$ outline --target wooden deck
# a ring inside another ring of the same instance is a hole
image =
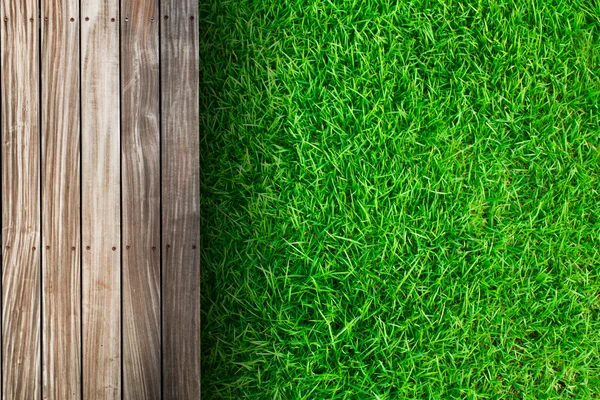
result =
[[[2,305],[2,399],[200,399],[199,129],[198,116],[198,21],[196,0],[0,0],[1,45],[1,143]]]

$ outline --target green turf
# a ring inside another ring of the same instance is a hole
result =
[[[201,4],[202,256],[202,377],[203,399],[493,399],[600,398],[600,3],[596,0],[407,0],[209,0]]]

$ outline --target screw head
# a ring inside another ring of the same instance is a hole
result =
[[[152,251],[155,251],[156,249],[156,247],[154,246],[152,246]]]
[[[164,19],[167,20],[169,19],[169,16],[167,15],[165,15]]]
[[[36,247],[32,247],[32,250],[35,251],[36,251]]]
[[[85,21],[89,21],[91,19],[89,17],[85,17]]]
[[[46,250],[49,250],[50,248],[50,247],[48,244],[46,247]]]
[[[90,250],[92,248],[90,246],[86,246],[86,250]]]
[[[116,19],[115,18],[111,18],[111,22],[115,22]]]
[[[116,247],[114,245],[112,248],[112,251],[116,251]]]
[[[72,248],[71,246],[71,250],[74,251],[77,249],[73,246]]]
[[[70,18],[70,21],[73,22],[76,20],[74,18]]]
[[[128,246],[127,244],[126,249],[129,250],[130,248],[129,244]]]

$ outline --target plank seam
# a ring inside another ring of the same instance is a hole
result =
[[[123,302],[123,217],[123,209],[124,207],[123,198],[123,113],[122,56],[122,29],[121,25],[122,12],[121,14],[122,6],[121,0],[118,0],[118,37],[119,47],[118,51],[119,65],[119,140],[119,182],[120,188],[119,192],[120,200],[120,248],[120,306],[120,373],[121,380],[120,399],[124,399],[125,386],[124,379],[124,355],[123,332],[124,325]]]
[[[0,310],[4,309],[4,284],[3,280],[4,272],[4,234],[3,230],[4,224],[3,216],[4,210],[4,205],[2,201],[0,201],[0,235],[1,239],[0,250]],[[0,399],[4,400],[4,334],[4,313],[1,311],[0,314]],[[2,35],[4,35],[4,28],[0,26],[0,54],[4,54]],[[3,76],[3,57],[0,56],[0,76]],[[3,108],[3,97],[0,88],[0,115]],[[3,152],[0,146],[0,166],[3,166]],[[2,125],[0,122],[0,142],[3,138],[2,131]],[[2,175],[0,172],[0,194],[2,189]],[[0,15],[4,10],[0,7]]]
[[[84,392],[83,351],[83,344],[84,340],[83,333],[83,257],[84,250],[83,243],[83,165],[82,159],[83,133],[82,91],[82,40],[82,22],[81,0],[78,3],[78,18],[79,30],[78,34],[79,68],[79,133],[79,180],[80,184],[79,189],[79,233],[80,255],[79,260],[80,264],[79,269],[79,309],[80,335],[79,340],[80,362],[80,399],[82,400]]]
[[[157,246],[159,250],[159,278],[160,282],[159,286],[160,298],[159,310],[160,328],[160,398],[164,399],[164,365],[163,350],[164,346],[163,329],[163,258],[162,254],[163,248],[163,140],[163,120],[162,115],[163,111],[162,107],[163,105],[162,92],[163,94],[162,78],[162,1],[157,0],[157,7],[158,39],[158,99],[159,103],[158,107],[159,127],[158,143],[159,145],[159,208],[160,212],[159,221],[159,245]]]
[[[40,226],[39,235],[39,245],[36,246],[39,248],[39,266],[40,284],[39,288],[40,296],[40,313],[39,317],[40,325],[40,377],[40,400],[43,400],[44,394],[44,342],[43,338],[44,334],[44,321],[43,316],[44,309],[43,307],[44,303],[43,290],[44,286],[43,273],[43,245],[42,241],[44,236],[44,228],[42,211],[43,199],[43,188],[42,181],[44,176],[43,173],[43,117],[42,77],[43,73],[42,60],[42,49],[43,45],[42,38],[42,25],[41,20],[42,0],[38,0],[37,4],[38,20],[37,35],[38,33],[38,117],[39,151],[39,178],[38,182],[39,188],[39,222]]]

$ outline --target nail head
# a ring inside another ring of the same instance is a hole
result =
[[[46,248],[46,250],[49,250],[50,248],[51,247],[47,245]]]
[[[85,21],[89,21],[90,18],[89,17],[85,17]]]
[[[76,20],[74,18],[70,18],[70,21],[73,22]]]
[[[74,246],[70,249],[73,251],[77,250],[76,249]]]
[[[90,250],[90,246],[86,246],[86,250]]]
[[[129,250],[130,248],[129,244],[128,246],[127,244],[126,249]]]
[[[116,247],[113,246],[112,249],[112,251],[116,251]]]

